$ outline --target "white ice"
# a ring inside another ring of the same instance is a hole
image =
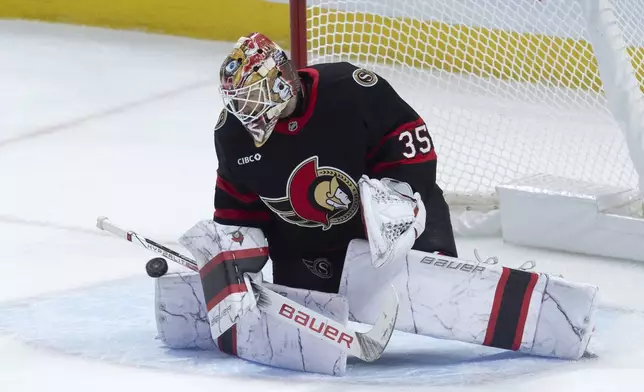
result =
[[[1,21],[0,34],[0,306],[37,297],[46,304],[74,289],[93,287],[126,278],[145,280],[143,266],[150,253],[98,231],[94,226],[97,215],[107,215],[116,222],[171,244],[192,224],[211,215],[216,163],[211,134],[221,107],[216,88],[217,67],[230,44],[88,28],[17,21]],[[26,343],[13,334],[0,335],[0,391],[141,391],[209,390],[318,391],[330,389],[354,392],[366,390],[553,391],[638,391],[644,381],[644,338],[640,337],[644,307],[644,264],[538,250],[507,245],[499,239],[458,239],[459,252],[469,258],[475,248],[485,255],[497,255],[506,264],[517,266],[527,259],[537,260],[539,270],[562,274],[568,278],[600,285],[603,305],[627,314],[621,335],[609,342],[614,348],[599,347],[608,354],[597,359],[519,377],[481,374],[481,382],[464,381],[438,387],[418,385],[377,386],[323,379],[262,379],[245,376],[202,375],[153,367],[128,367],[126,357],[119,365],[94,358],[68,355],[40,346],[35,338]],[[47,318],[35,320],[39,331],[48,327]],[[226,359],[232,367],[242,360]]]

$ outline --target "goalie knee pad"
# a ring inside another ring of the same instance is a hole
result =
[[[235,325],[214,341],[211,336],[199,274],[191,273],[171,273],[157,279],[155,309],[158,335],[162,342],[171,348],[219,348],[220,350],[250,361],[286,369],[334,375],[343,375],[346,370],[346,354],[340,349],[330,346],[320,339],[302,332],[292,326],[270,317],[263,313],[251,312],[245,313]],[[345,298],[337,294],[330,294],[265,283],[266,287],[343,324],[348,323],[348,304]],[[293,317],[310,321],[306,324],[311,328],[323,328],[323,320],[308,319],[306,314],[293,314]]]
[[[211,220],[203,220],[196,224],[180,237],[179,242],[191,252],[198,266],[212,337],[217,338],[231,327],[241,317],[256,306],[256,299],[251,287],[249,275],[259,274],[268,260],[268,249],[264,234],[261,229],[248,227],[223,225]]]

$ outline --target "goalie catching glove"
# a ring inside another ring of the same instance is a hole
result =
[[[388,178],[379,179],[371,179],[364,174],[358,182],[360,193],[365,231],[369,244],[372,262],[373,266],[377,268],[382,266],[399,257],[406,255],[412,248],[416,239],[425,231],[426,211],[419,193],[414,193],[409,184]]]

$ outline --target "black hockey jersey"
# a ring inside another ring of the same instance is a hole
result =
[[[345,249],[353,238],[365,238],[357,182],[364,173],[372,178],[388,177],[409,183],[425,202],[428,217],[425,232],[417,241],[414,248],[456,255],[448,211],[440,189],[435,185],[437,159],[432,140],[424,121],[394,90],[386,80],[372,72],[347,63],[329,63],[299,70],[306,96],[303,106],[296,116],[280,120],[267,142],[258,148],[238,120],[223,110],[215,130],[215,143],[218,160],[214,220],[222,224],[258,227],[263,229],[269,244],[269,252],[274,263],[289,263],[293,259],[311,257],[332,249]]]

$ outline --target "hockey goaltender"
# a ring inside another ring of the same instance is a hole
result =
[[[240,38],[220,67],[220,91],[225,106],[216,125],[214,135],[218,161],[214,218],[199,222],[182,236],[181,243],[193,253],[200,273],[171,273],[159,278],[156,285],[157,323],[160,338],[169,348],[212,347],[251,361],[290,369],[339,375],[345,372],[347,347],[361,343],[339,331],[349,320],[374,325],[380,313],[381,302],[393,285],[400,301],[395,330],[517,351],[535,355],[577,360],[584,354],[593,330],[597,288],[555,276],[458,258],[447,205],[436,181],[437,156],[430,131],[423,120],[380,75],[345,62],[321,64],[296,70],[282,48],[260,33]],[[276,312],[291,324],[257,309],[263,287],[304,306],[302,312],[283,304]],[[272,283],[264,282],[260,272],[270,256],[272,263]],[[317,319],[310,314],[322,314],[326,319]]]

